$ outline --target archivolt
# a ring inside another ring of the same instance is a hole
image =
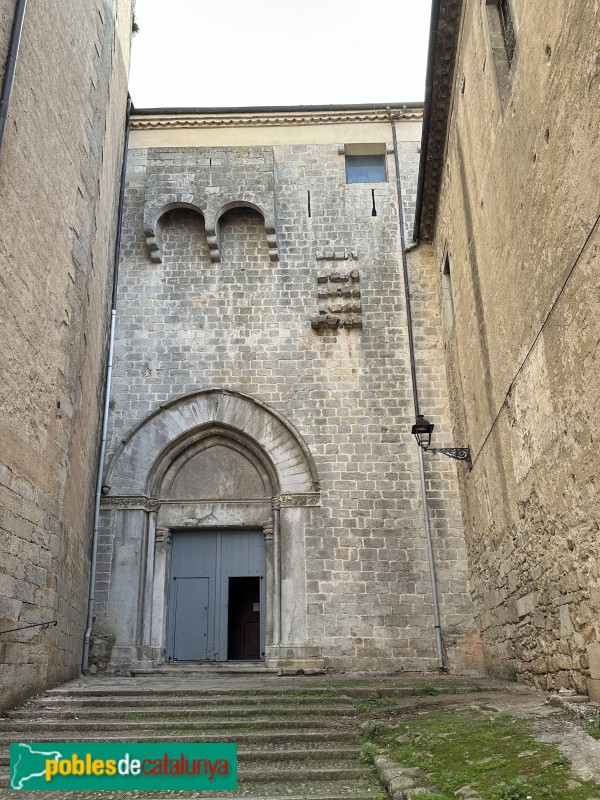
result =
[[[247,443],[257,455],[261,454],[265,467],[275,478],[280,493],[301,493],[318,491],[319,485],[316,467],[308,449],[297,430],[279,414],[264,404],[244,394],[224,389],[210,389],[179,398],[160,407],[129,433],[111,460],[104,479],[112,495],[127,496],[153,496],[157,488],[157,474],[164,474],[164,465],[183,450],[212,428],[227,432],[233,438]]]

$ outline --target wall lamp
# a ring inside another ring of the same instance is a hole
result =
[[[453,459],[466,462],[470,469],[472,465],[470,447],[454,448],[430,448],[432,433],[434,429],[434,424],[427,420],[422,414],[418,414],[416,418],[416,422],[412,427],[411,433],[415,436],[418,446],[425,451],[442,454]]]

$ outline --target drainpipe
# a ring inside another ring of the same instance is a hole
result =
[[[122,163],[121,170],[116,233],[114,255],[114,263],[108,355],[105,386],[105,395],[102,424],[102,432],[98,463],[93,526],[92,547],[87,622],[84,640],[82,659],[82,671],[87,670],[89,665],[89,655],[90,641],[94,619],[95,584],[96,576],[100,507],[102,488],[103,470],[106,448],[113,364],[118,278],[122,225],[127,158],[129,135],[129,121],[132,103],[128,95],[126,114]]]
[[[419,405],[416,370],[410,291],[406,250],[403,203],[398,151],[396,126],[395,122],[401,115],[392,116],[389,106],[387,112],[392,129],[400,230],[404,291],[406,310],[411,378],[415,418],[419,413]],[[438,592],[427,495],[422,448],[418,447],[418,459],[423,511],[424,527],[427,545],[428,559],[433,601],[435,634],[439,669],[444,672],[446,668],[441,631],[441,625]]]
[[[20,45],[27,0],[17,0],[14,14],[11,34],[5,68],[1,95],[0,96],[0,152],[2,149],[3,141],[5,132],[10,102],[14,81],[19,48]]]

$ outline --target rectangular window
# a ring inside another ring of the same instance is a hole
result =
[[[346,177],[346,183],[365,183],[384,182],[387,180],[386,169],[386,159],[385,154],[371,154],[367,155],[345,155]]]

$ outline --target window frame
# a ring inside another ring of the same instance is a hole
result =
[[[365,143],[361,144],[345,145],[342,150],[344,157],[344,167],[345,181],[347,185],[358,184],[369,184],[384,183],[388,182],[387,145],[384,143],[377,143],[369,144]],[[372,168],[380,168],[381,170],[378,177],[374,180],[352,179],[348,168],[352,163],[352,159],[364,159],[380,160],[379,164],[374,164]]]
[[[345,172],[347,184],[359,184],[382,183],[387,182],[387,167],[385,154],[370,154],[366,155],[345,155]],[[364,162],[367,160],[373,162],[369,164]],[[359,163],[359,159],[364,160],[363,163]],[[366,174],[368,177],[361,177]]]

